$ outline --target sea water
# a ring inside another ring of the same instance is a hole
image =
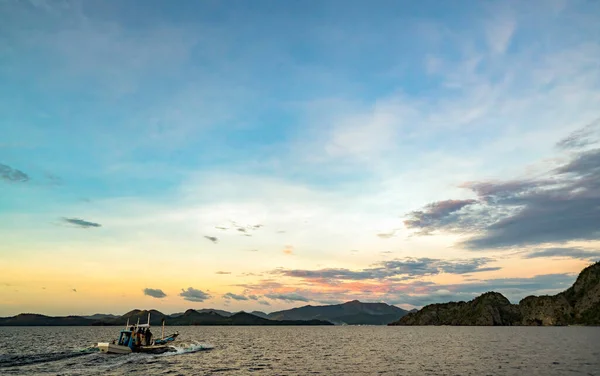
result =
[[[393,327],[371,326],[299,327],[226,327],[190,326],[186,327],[170,327],[169,332],[178,330],[180,335],[174,346],[174,352],[157,355],[144,354],[112,355],[100,353],[94,347],[94,343],[115,339],[120,327],[0,327],[0,375],[120,375],[124,374],[217,375],[421,375],[600,375],[600,327]]]

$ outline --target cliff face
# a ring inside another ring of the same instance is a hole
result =
[[[510,303],[503,295],[493,292],[488,292],[469,302],[454,302],[443,304],[437,304],[429,305],[417,312],[408,314],[392,325],[465,325],[486,326],[513,325],[515,321],[519,316],[518,308]]]
[[[468,325],[483,326],[506,325],[600,325],[600,262],[586,268],[581,272],[573,286],[561,293],[553,296],[530,296],[525,298],[517,305],[513,305],[501,294],[494,292],[488,292],[468,302],[456,302],[429,305],[416,312],[407,315],[388,325]]]

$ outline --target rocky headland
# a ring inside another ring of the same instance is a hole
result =
[[[520,325],[529,326],[578,325],[600,325],[600,261],[585,268],[579,275],[575,283],[568,289],[556,295],[550,296],[529,296],[523,299],[517,304],[511,304],[509,300],[501,294],[496,292],[488,292],[468,302],[455,302],[427,305],[417,312],[413,312],[388,325],[444,325],[467,326],[516,326]]]

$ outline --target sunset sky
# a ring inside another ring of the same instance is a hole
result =
[[[50,315],[112,313],[154,308],[166,313],[203,308],[273,311],[308,304],[330,304],[348,301],[383,302],[409,308],[453,300],[469,300],[486,291],[499,291],[515,302],[530,294],[553,294],[569,287],[583,267],[600,258],[600,7],[599,1],[218,1],[88,1],[0,0],[0,317],[31,311]]]

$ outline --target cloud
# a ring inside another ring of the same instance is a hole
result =
[[[184,300],[195,302],[202,302],[211,298],[209,294],[197,289],[191,288],[193,287],[188,287],[187,290],[182,289],[182,292],[178,295],[184,298]]]
[[[248,298],[252,300],[258,300],[259,298],[258,296],[254,295],[249,295]]]
[[[167,296],[161,289],[158,289],[146,288],[143,290],[144,294],[145,295],[150,296],[154,298],[163,298]]]
[[[217,271],[216,274],[222,275],[226,275],[231,274],[231,272],[225,271]]]
[[[205,238],[216,244],[217,242],[218,244],[218,238],[213,236],[204,236],[204,238]]]
[[[385,302],[391,304],[405,304],[419,306],[434,303],[444,303],[450,301],[469,300],[483,293],[490,291],[500,292],[514,303],[527,296],[534,295],[555,294],[570,287],[576,278],[573,273],[539,275],[526,278],[500,278],[451,284],[439,284],[429,281],[414,280],[406,281],[388,280],[372,283],[364,282],[324,283],[320,281],[307,281],[305,289],[297,289],[291,294],[290,287],[282,286],[267,293],[264,297],[277,296],[288,297],[289,295],[298,296],[304,299],[298,301],[312,301],[324,304],[335,304],[345,301],[357,299],[365,301]]]
[[[463,274],[499,270],[501,267],[486,267],[484,266],[495,260],[488,258],[476,258],[468,260],[447,260],[424,258],[406,258],[381,262],[374,265],[375,267],[354,271],[342,268],[328,268],[316,270],[292,269],[276,269],[270,273],[288,277],[319,281],[327,283],[340,280],[373,280],[396,279],[399,277],[409,278],[421,276],[427,276],[436,275],[441,273],[456,274]]]
[[[229,293],[224,294],[223,297],[225,299],[231,299],[240,301],[244,301],[249,300],[249,298],[245,296],[232,293],[229,292]]]
[[[436,230],[471,234],[471,237],[460,244],[468,249],[488,249],[535,245],[547,243],[561,243],[578,240],[600,240],[600,153],[600,149],[592,149],[574,154],[566,163],[547,172],[545,177],[516,180],[471,182],[462,185],[477,195],[477,200],[451,200],[434,203],[426,206],[424,210],[408,213],[410,219],[405,222],[407,227],[419,230],[416,234],[427,234]],[[438,210],[440,203],[451,203],[442,205],[442,209]]]
[[[84,220],[83,219],[75,218],[68,218],[64,217],[66,218],[62,218],[63,221],[72,225],[74,225],[83,228],[94,228],[101,227],[101,224]]]
[[[284,293],[280,294],[265,294],[264,296],[272,300],[280,300],[288,302],[308,302],[311,301],[307,298],[300,295],[293,293],[282,294]]]
[[[290,245],[288,245],[284,248],[283,253],[286,255],[293,255],[293,253],[294,247]]]
[[[505,14],[495,17],[486,24],[486,36],[488,45],[491,51],[495,54],[504,54],[507,50],[509,46],[516,29],[516,21],[512,15],[507,14],[504,12],[499,12]]]
[[[600,118],[594,121],[581,129],[577,130],[573,132],[567,137],[558,142],[556,146],[561,149],[579,149],[591,145],[598,143],[600,139]]]
[[[549,248],[541,250],[534,251],[526,254],[523,258],[568,258],[585,260],[598,261],[600,260],[600,251],[594,250],[587,250],[580,248],[572,247],[574,248],[563,248],[557,247],[555,248]]]
[[[267,301],[263,300],[259,300],[258,303],[262,305],[268,306],[272,305]]]
[[[388,239],[394,237],[399,230],[400,229],[394,229],[390,232],[388,233],[379,233],[376,235],[380,238],[384,239]]]
[[[447,225],[456,221],[456,218],[460,216],[460,211],[467,206],[475,204],[478,201],[471,199],[467,200],[448,200],[436,202],[429,204],[422,210],[418,211],[414,211],[408,214],[409,219],[405,220],[404,223],[407,228],[420,229],[420,234],[428,234],[438,228]]]
[[[29,181],[29,176],[25,173],[17,169],[11,168],[10,166],[6,165],[0,163],[0,178],[5,181],[10,182],[15,182],[20,183]]]
[[[72,292],[76,292],[78,291],[74,288],[73,287]]]

